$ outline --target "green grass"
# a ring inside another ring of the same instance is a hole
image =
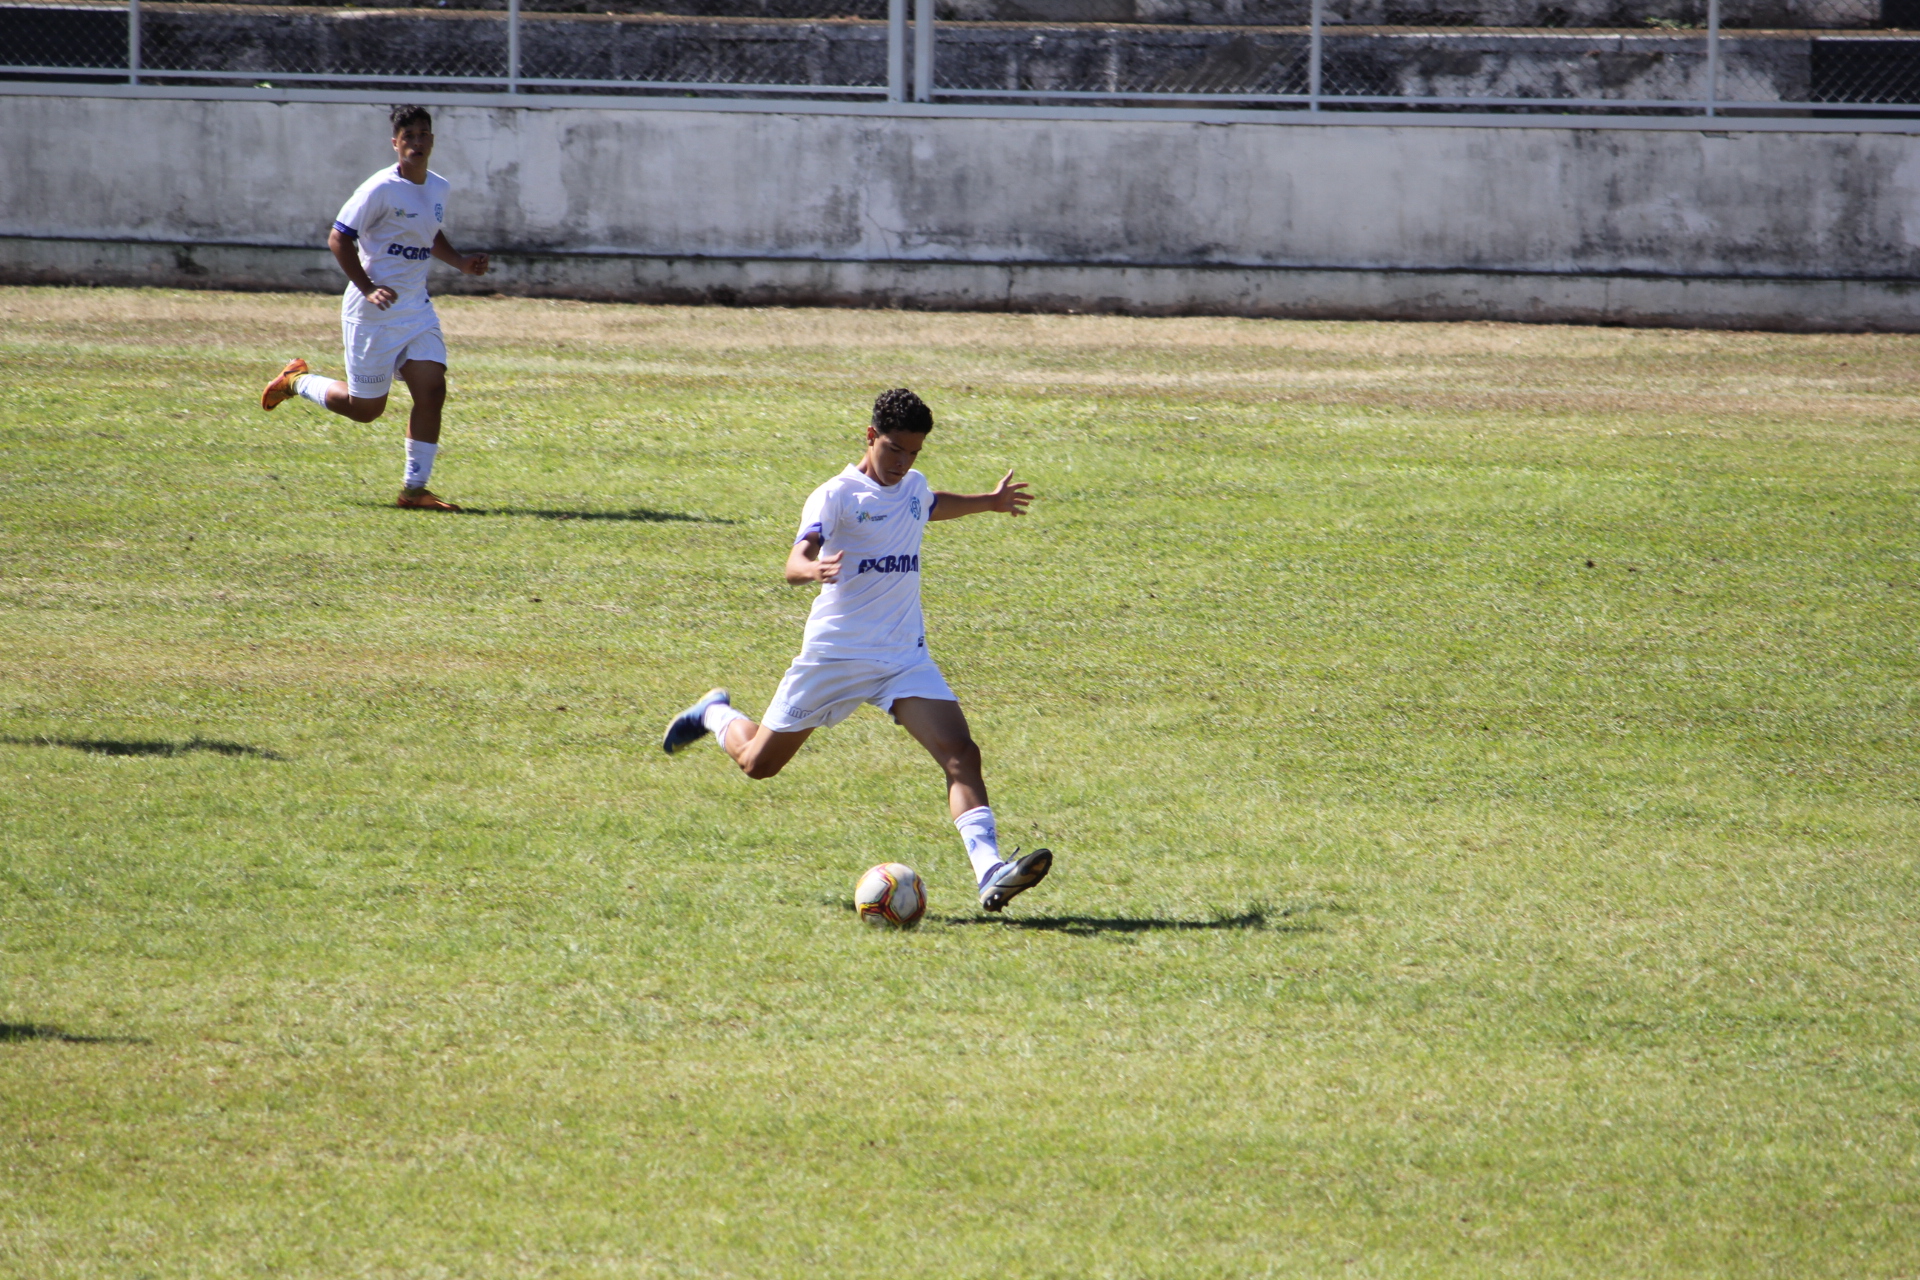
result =
[[[358,427],[299,402],[263,416],[252,397],[289,354],[338,371],[334,302],[325,298],[0,290],[0,1274],[10,1276],[1913,1276],[1920,1251],[1920,662],[1920,338],[655,309],[483,300],[445,303],[454,387],[436,489],[481,510],[454,518],[396,512],[399,420]],[[877,712],[818,736],[780,779],[753,785],[706,745],[671,761],[656,746],[665,717],[717,681],[758,712],[795,648],[809,597],[778,576],[803,495],[853,456],[864,403],[905,382],[938,414],[922,466],[937,487],[981,488],[1012,465],[1044,495],[1030,520],[983,517],[931,529],[924,554],[931,644],[970,713],[1008,842],[1055,848],[1055,875],[1000,919],[979,917],[935,769]],[[922,869],[933,908],[916,935],[874,935],[848,909],[857,872],[888,857]]]

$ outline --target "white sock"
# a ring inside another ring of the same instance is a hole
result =
[[[295,381],[294,386],[296,394],[325,408],[326,404],[326,393],[334,380],[311,374],[300,375]]]
[[[990,806],[980,806],[967,811],[953,820],[962,839],[977,882],[1001,862],[995,819]]]
[[[745,714],[724,703],[716,702],[708,707],[703,714],[703,724],[714,736],[717,743],[725,750],[725,737],[727,729],[733,722],[747,718]]]
[[[421,489],[427,486],[437,451],[437,443],[428,443],[406,438],[406,465],[402,488],[409,489]]]

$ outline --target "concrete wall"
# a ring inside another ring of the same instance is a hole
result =
[[[617,298],[1307,315],[1556,319],[1801,328],[1918,328],[1912,296],[1920,274],[1920,140],[1901,134],[1566,129],[773,114],[708,111],[443,107],[435,167],[453,182],[450,233],[460,247],[502,251],[502,273],[479,288]],[[0,97],[0,279],[338,288],[320,244],[333,213],[357,181],[389,159],[382,111],[365,105],[21,96]],[[468,282],[436,271],[441,290]]]

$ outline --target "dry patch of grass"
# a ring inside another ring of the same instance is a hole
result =
[[[1646,413],[1671,419],[1719,416],[1831,423],[1908,417],[1920,393],[1920,340],[1910,335],[1808,335],[1511,325],[1282,322],[1211,318],[1137,319],[1118,317],[616,306],[543,300],[454,298],[439,304],[449,338],[463,349],[464,369],[550,377],[781,382],[798,377],[831,385],[865,385],[881,374],[935,379],[947,387],[1306,404],[1399,405],[1432,412],[1583,415]],[[116,290],[68,291],[0,288],[0,339],[48,356],[62,347],[97,358],[109,347],[180,349],[181,334],[198,331],[230,353],[257,352],[264,373],[282,351],[337,362],[337,302],[330,297]]]

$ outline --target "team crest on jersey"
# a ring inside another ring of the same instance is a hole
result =
[[[434,216],[437,222],[443,221],[443,204],[437,201],[433,207]]]
[[[921,506],[920,501],[917,495],[912,495],[909,500],[909,510],[913,519],[918,520],[921,518]]]

